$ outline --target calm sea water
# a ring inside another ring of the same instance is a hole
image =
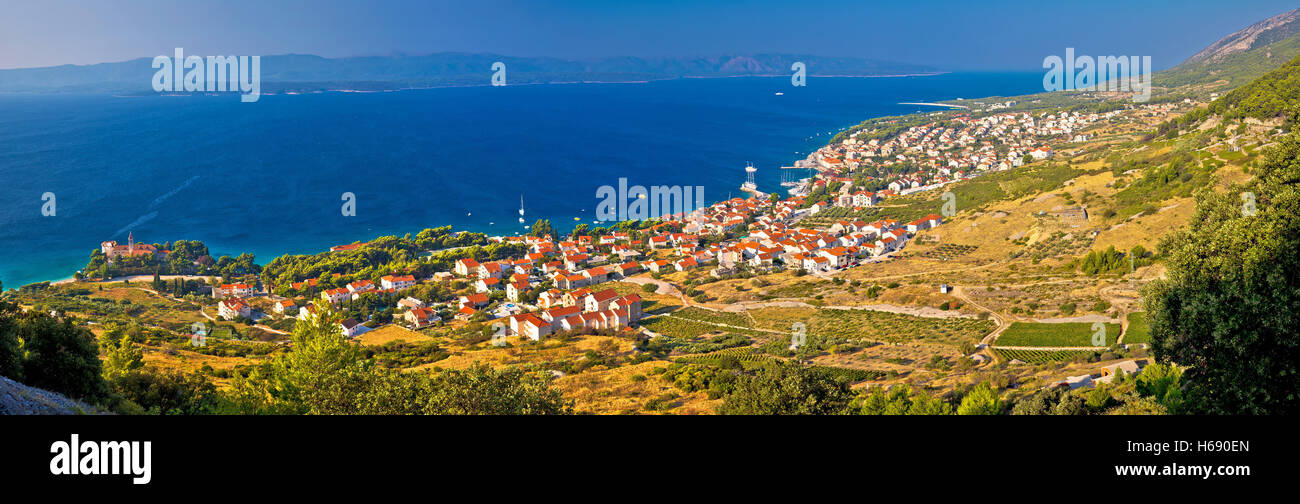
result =
[[[517,211],[522,193],[528,225],[541,216],[568,230],[578,217],[590,224],[597,204],[596,189],[626,176],[630,184],[703,186],[708,202],[739,195],[747,161],[757,166],[760,190],[780,191],[781,169],[822,145],[834,132],[871,117],[916,112],[918,108],[897,103],[1028,93],[1041,88],[1041,75],[1021,73],[963,73],[937,76],[892,78],[810,78],[806,87],[792,88],[788,78],[687,79],[633,84],[582,84],[432,89],[384,93],[332,93],[262,97],[258,103],[242,104],[236,96],[126,97],[71,95],[0,95],[0,280],[8,287],[69,277],[103,240],[125,241],[129,231],[145,243],[194,238],[206,242],[215,254],[254,253],[262,264],[283,253],[316,253],[334,245],[442,225],[497,234],[520,233]],[[356,194],[356,217],[343,217],[340,211],[344,191]],[[55,193],[57,216],[41,216],[43,193]]]

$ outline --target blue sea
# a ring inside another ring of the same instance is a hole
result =
[[[615,84],[564,84],[450,88],[373,93],[338,92],[264,96],[257,103],[241,103],[237,95],[115,97],[103,95],[0,95],[0,280],[8,289],[36,281],[67,279],[105,239],[125,242],[128,232],[150,244],[189,238],[206,242],[215,255],[251,252],[261,265],[284,253],[317,253],[331,246],[444,225],[493,234],[522,233],[517,211],[522,194],[528,224],[545,217],[563,229],[594,219],[597,188],[627,177],[629,185],[703,186],[707,202],[739,196],[747,162],[756,165],[760,190],[782,191],[780,166],[791,164],[824,144],[835,133],[868,118],[938,109],[898,103],[1024,94],[1042,90],[1040,73],[956,73],[933,76],[877,78],[809,78],[806,87],[792,87],[788,77],[695,79]],[[356,216],[344,217],[341,211],[345,191],[356,195]],[[43,193],[55,194],[55,216],[42,216]]]

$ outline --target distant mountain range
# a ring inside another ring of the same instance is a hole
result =
[[[420,56],[326,58],[312,55],[275,55],[261,57],[262,92],[327,90],[336,89],[381,90],[425,87],[487,85],[492,74],[493,62],[505,63],[508,84],[593,81],[610,82],[629,82],[690,77],[720,77],[774,75],[790,75],[793,62],[804,62],[808,76],[881,76],[943,73],[932,67],[860,58],[841,58],[804,55],[766,54],[679,58],[643,58],[627,57],[584,60],[514,57],[489,54],[440,53]],[[0,92],[108,92],[119,93],[152,92],[151,79],[156,71],[152,66],[152,58],[141,58],[124,62],[6,70],[0,70]]]

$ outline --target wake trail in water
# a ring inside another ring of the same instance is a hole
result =
[[[197,175],[194,175],[188,179],[178,187],[154,199],[149,206],[149,210],[155,208],[164,201],[172,196],[185,189],[198,179],[201,177]]]

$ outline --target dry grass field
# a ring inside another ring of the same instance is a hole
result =
[[[615,356],[626,357],[633,352],[633,343],[627,338],[608,336],[578,335],[566,341],[556,338],[547,338],[540,342],[529,342],[520,337],[512,336],[506,338],[508,345],[504,347],[493,347],[489,342],[467,347],[455,344],[449,344],[444,347],[452,354],[448,358],[416,367],[421,368],[436,368],[465,369],[477,363],[499,367],[585,358],[584,354],[588,351],[611,351]]]
[[[360,343],[365,346],[373,346],[382,345],[398,341],[404,341],[408,343],[422,343],[436,341],[436,338],[417,332],[412,331],[393,324],[389,324],[378,329],[367,332],[361,335],[357,338]]]
[[[177,370],[187,373],[197,372],[206,365],[217,371],[229,371],[234,369],[238,366],[246,366],[255,365],[265,361],[265,357],[252,358],[248,357],[230,357],[206,355],[187,350],[182,347],[165,345],[161,347],[153,346],[142,346],[144,359],[146,364],[167,370]],[[212,380],[217,387],[223,388],[229,385],[229,379],[216,376],[211,376]]]
[[[589,371],[562,377],[555,382],[566,398],[575,400],[575,408],[580,412],[599,414],[661,414],[657,411],[648,411],[644,409],[647,402],[656,398],[678,396],[667,401],[663,414],[712,414],[721,400],[709,400],[705,392],[684,393],[650,371],[654,368],[668,365],[661,361],[652,361],[634,365],[622,366],[613,369]]]

